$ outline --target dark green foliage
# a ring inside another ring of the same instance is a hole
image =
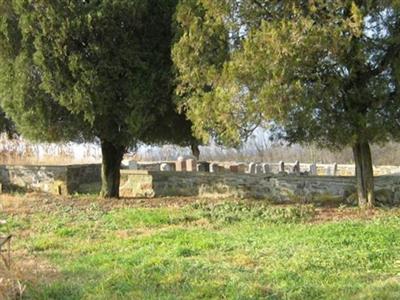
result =
[[[6,133],[9,138],[12,138],[15,133],[16,135],[16,131],[14,123],[8,118],[4,112],[0,109],[0,134],[2,133]]]
[[[109,180],[108,185],[103,181],[103,188],[106,195],[113,191],[111,196],[118,196],[119,161],[126,150],[140,142],[149,143],[172,142],[189,146],[193,140],[190,127],[191,123],[178,114],[172,97],[174,85],[171,55],[171,46],[175,35],[173,19],[177,0],[127,0],[75,1],[57,0],[53,1],[1,0],[0,5],[0,104],[17,125],[17,129],[27,138],[42,141],[59,141],[100,139],[103,149],[113,149],[109,152],[116,157],[104,157],[104,180]]]
[[[239,143],[249,127],[260,125],[274,130],[276,135],[292,143],[313,143],[325,148],[342,149],[349,146],[353,148],[357,173],[360,204],[372,205],[374,200],[372,165],[369,144],[386,142],[400,137],[400,100],[399,94],[400,74],[400,7],[398,1],[261,1],[247,0],[243,1],[227,0],[216,3],[206,0],[186,0],[179,6],[178,21],[183,32],[174,49],[174,58],[179,72],[180,84],[177,91],[184,99],[183,104],[186,108],[198,135],[204,139],[216,134],[224,143]],[[209,47],[209,39],[221,41],[229,50],[221,46]]]

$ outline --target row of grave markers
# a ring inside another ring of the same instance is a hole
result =
[[[213,162],[200,161],[200,162],[193,158],[189,158],[179,157],[175,163],[161,163],[159,169],[161,171],[191,172],[206,172],[213,173],[228,172],[237,173],[260,174],[269,174],[274,173],[273,170],[280,174],[289,174],[287,173],[302,175],[318,175],[317,165],[315,163],[311,164],[307,170],[301,171],[300,162],[296,161],[290,168],[286,166],[284,162],[280,161],[278,164],[278,170],[276,170],[276,164],[273,169],[272,164],[264,163],[257,163],[253,162],[248,164],[244,163],[239,163],[231,165],[227,168],[217,163]],[[326,169],[326,175],[336,176],[338,173],[338,165],[335,163]],[[139,166],[137,162],[132,161],[129,166],[130,169],[138,169]]]
[[[178,158],[175,164],[175,171],[180,172],[186,171],[187,172],[193,172],[197,171],[214,173],[225,172],[229,171],[235,173],[262,174],[268,174],[272,173],[272,169],[270,164],[266,163],[255,163],[253,162],[249,164],[238,164],[230,165],[228,169],[222,166],[217,163],[201,162],[197,162],[196,160],[191,158],[187,159],[182,158]],[[295,174],[314,175],[318,175],[317,165],[314,163],[309,166],[309,171],[301,172],[300,166],[300,162],[296,161],[294,165],[291,168],[289,173]],[[333,167],[328,167],[327,174],[328,175],[336,176],[338,172],[338,166],[336,163],[331,166]],[[284,162],[280,161],[278,165],[278,173],[288,173]],[[172,171],[171,165],[164,163],[160,167],[160,171]]]

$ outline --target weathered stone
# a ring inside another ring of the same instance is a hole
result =
[[[186,171],[186,163],[185,159],[181,156],[179,156],[175,164],[175,170],[178,172]]]
[[[256,164],[253,162],[249,164],[247,173],[251,174],[255,174],[256,172]]]
[[[229,168],[231,172],[235,173],[239,173],[239,165],[230,165]]]
[[[264,163],[262,165],[262,170],[264,174],[267,174],[271,172],[269,165],[270,164]]]
[[[220,164],[215,163],[211,163],[210,166],[210,172],[213,173],[222,173],[226,172],[226,169],[222,166],[218,165]]]
[[[210,172],[210,163],[205,161],[202,161],[197,164],[197,168],[199,172]]]
[[[167,163],[162,163],[160,166],[160,171],[172,171],[171,166]]]
[[[281,173],[285,173],[285,163],[282,161],[279,162],[279,167],[278,172]]]
[[[296,161],[292,169],[293,173],[298,174],[300,173],[300,162],[298,161]]]
[[[336,163],[334,163],[332,169],[332,174],[333,176],[337,176],[338,174],[338,164]]]
[[[310,165],[310,167],[309,171],[310,175],[315,175],[313,176],[317,175],[317,167],[316,163],[314,163]]]
[[[255,170],[255,174],[263,174],[263,168],[262,164],[256,164]]]
[[[215,163],[211,163],[210,166],[210,173],[214,173],[218,172],[217,167],[218,165]]]
[[[238,166],[238,173],[245,173],[247,172],[247,168],[248,168],[247,164],[241,163],[239,163]]]
[[[186,171],[191,172],[196,172],[197,170],[197,161],[194,159],[187,159],[186,162]]]

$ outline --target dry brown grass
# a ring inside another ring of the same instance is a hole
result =
[[[34,285],[37,282],[55,280],[59,275],[59,271],[46,261],[45,260],[30,256],[25,252],[13,251],[12,259],[10,269],[6,268],[4,264],[0,262],[0,299],[22,299],[25,291],[27,282]]]
[[[140,198],[104,199],[91,196],[58,196],[35,192],[22,195],[14,195],[0,194],[0,211],[9,215],[33,214],[39,212],[53,212],[59,209],[90,210],[92,204],[96,204],[102,211],[108,211],[116,209],[131,208],[180,208],[197,203],[216,204],[230,200],[222,198],[212,198],[208,199],[196,197],[175,197],[153,198],[148,199]],[[314,218],[311,222],[321,222],[338,221],[348,219],[371,219],[388,213],[397,213],[399,210],[392,210],[389,212],[384,211],[378,208],[366,210],[355,207],[349,207],[341,208],[338,203],[333,204],[327,201],[326,205],[320,204],[316,209],[316,214]],[[274,204],[272,205],[285,207],[296,203],[288,203],[286,204]],[[260,204],[267,203],[261,200],[240,200],[248,202],[260,201]]]

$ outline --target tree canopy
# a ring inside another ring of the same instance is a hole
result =
[[[399,93],[400,65],[400,5],[398,1],[260,1],[252,0],[236,1],[232,0],[221,1],[218,5],[208,0],[188,0],[182,2],[178,14],[178,19],[181,29],[181,37],[174,50],[174,59],[179,71],[180,83],[177,92],[185,98],[182,105],[186,107],[198,135],[206,139],[213,133],[226,141],[241,141],[242,130],[254,125],[260,125],[275,130],[276,134],[290,142],[315,143],[322,147],[338,149],[348,146],[353,148],[356,166],[358,192],[360,204],[373,205],[373,173],[369,144],[385,142],[399,137],[400,104]],[[212,42],[218,40],[220,44]]]
[[[15,122],[19,131],[26,137],[41,141],[88,139],[98,138],[101,142],[103,157],[103,182],[102,195],[107,196],[118,196],[120,162],[127,148],[139,142],[152,143],[163,142],[167,136],[177,142],[182,143],[192,139],[189,122],[182,119],[186,127],[181,131],[180,140],[171,133],[174,119],[178,118],[172,94],[174,84],[171,54],[171,46],[174,38],[173,19],[177,0],[104,0],[92,1],[0,0],[0,7],[0,51],[0,105]]]

